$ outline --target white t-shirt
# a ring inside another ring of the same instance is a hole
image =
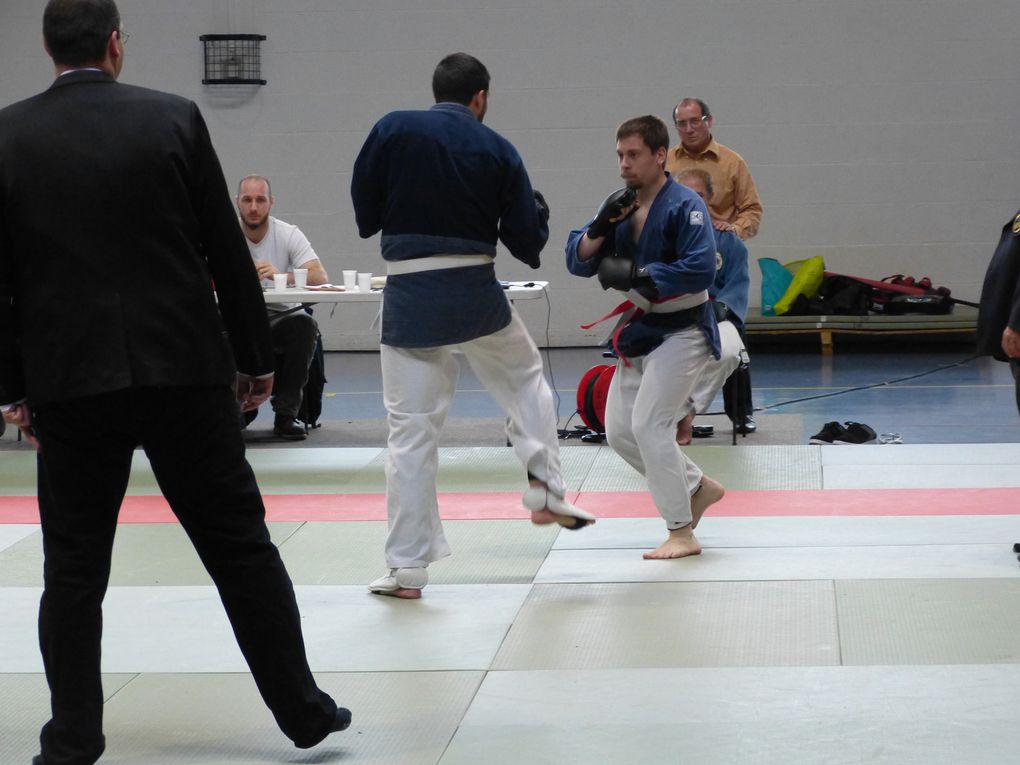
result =
[[[245,238],[254,262],[267,261],[271,263],[278,273],[292,272],[294,268],[300,268],[310,261],[319,259],[308,240],[298,227],[287,223],[270,216],[268,230],[260,242],[254,243]],[[269,309],[284,310],[297,304],[276,303],[268,305]],[[273,288],[273,278],[261,280],[265,288]]]

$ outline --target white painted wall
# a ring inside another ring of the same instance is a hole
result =
[[[180,93],[200,103],[231,185],[250,171],[271,176],[278,217],[301,226],[337,281],[342,267],[380,271],[377,241],[358,239],[348,192],[352,163],[372,123],[388,110],[429,106],[431,71],[443,54],[462,49],[483,60],[493,75],[488,124],[514,142],[552,208],[552,233],[542,269],[534,273],[502,252],[496,267],[503,279],[542,278],[552,282],[551,344],[590,344],[598,337],[576,327],[616,304],[593,283],[567,275],[561,248],[569,229],[585,222],[603,196],[618,186],[612,135],[618,122],[648,112],[667,120],[679,96],[701,97],[713,108],[716,138],[744,155],[759,186],[766,212],[760,234],[749,242],[751,256],[791,260],[821,253],[831,270],[878,278],[895,273],[930,276],[962,298],[975,299],[999,230],[1020,206],[1020,7],[1016,0],[755,0],[590,2],[569,0],[124,0],[119,4],[130,38],[123,81]],[[0,106],[47,88],[52,72],[41,46],[41,0],[0,0]],[[263,33],[263,88],[203,87],[201,33],[246,32]],[[332,316],[316,311],[330,349],[375,347],[369,307],[343,307]],[[535,300],[519,307],[540,344],[545,344],[545,305]],[[753,268],[752,305],[758,304],[757,268]]]

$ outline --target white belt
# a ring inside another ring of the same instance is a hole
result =
[[[652,302],[635,290],[631,290],[627,294],[628,299],[637,307],[648,313],[666,313],[689,309],[705,303],[709,298],[707,290],[685,294],[670,298],[661,302]]]
[[[407,260],[393,261],[387,261],[387,274],[391,276],[437,270],[493,264],[494,260],[493,256],[477,254],[457,255],[440,254]]]

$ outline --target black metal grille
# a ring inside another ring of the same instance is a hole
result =
[[[199,36],[204,45],[204,75],[203,84],[251,84],[266,85],[266,80],[261,78],[260,42],[266,39],[265,35],[245,34],[212,34]]]

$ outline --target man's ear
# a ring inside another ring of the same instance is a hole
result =
[[[123,56],[123,44],[120,40],[120,34],[119,30],[114,30],[110,35],[107,44],[105,62],[109,64],[113,71],[119,74],[121,64]]]
[[[113,30],[107,42],[106,55],[110,58],[119,58],[121,49],[120,42],[120,35],[119,30]]]

